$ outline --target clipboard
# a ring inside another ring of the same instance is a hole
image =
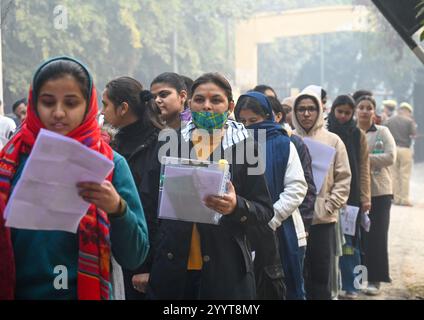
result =
[[[226,186],[229,179],[229,166],[226,161],[214,162],[181,158],[167,157],[162,158],[161,174],[159,190],[159,198],[158,219],[164,219],[218,225],[222,215],[219,213],[206,207],[203,202],[204,198],[210,195],[215,195],[222,196],[226,191]]]

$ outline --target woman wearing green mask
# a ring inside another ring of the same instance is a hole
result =
[[[157,249],[150,276],[148,296],[153,299],[256,299],[252,258],[246,235],[246,227],[266,225],[273,215],[272,204],[263,174],[265,170],[251,170],[262,164],[248,164],[246,154],[257,149],[255,143],[242,124],[228,120],[228,115],[234,108],[231,86],[221,74],[211,73],[202,76],[195,81],[192,88],[193,96],[189,103],[192,113],[192,119],[182,131],[178,139],[178,144],[189,143],[190,154],[198,159],[207,160],[226,158],[230,165],[231,181],[228,185],[228,192],[222,197],[211,196],[203,200],[205,205],[223,215],[218,226],[214,225],[167,220],[162,220],[157,241]]]

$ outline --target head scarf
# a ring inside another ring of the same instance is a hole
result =
[[[337,98],[331,109],[328,119],[328,129],[329,131],[338,135],[344,143],[347,151],[352,176],[351,181],[351,185],[349,197],[347,204],[354,206],[360,206],[360,170],[359,166],[360,162],[361,147],[360,142],[360,130],[357,126],[357,124],[353,116],[356,108],[354,101],[352,100],[350,105],[353,110],[352,116],[350,120],[343,124],[338,121],[335,115],[335,111],[336,107],[342,105],[337,103]]]
[[[357,125],[354,116],[356,108],[353,98],[349,100],[348,96],[340,96],[340,99],[344,100],[335,100],[332,106],[331,111],[328,117],[328,130],[339,135],[342,140],[346,144],[351,137],[353,133],[357,128]],[[340,106],[342,103],[338,103],[341,101],[343,104],[347,104],[352,108],[352,117],[346,123],[342,124],[338,121],[335,115],[335,111],[336,107]]]
[[[294,101],[292,122],[295,128],[296,134],[302,137],[314,136],[319,130],[321,130],[324,125],[324,115],[323,117],[324,112],[322,103],[320,99],[313,90],[308,89],[308,90],[305,89],[296,97]],[[302,126],[298,119],[298,115],[296,111],[301,100],[306,99],[304,98],[308,98],[312,100],[318,109],[318,113],[317,118],[313,126],[309,130],[305,130]]]
[[[265,113],[272,122],[276,121],[275,120],[272,107],[267,97],[263,94],[259,92],[253,91],[251,91],[240,96],[239,101],[244,97],[248,97],[256,99],[260,104]]]
[[[248,97],[256,99],[260,104],[265,113],[269,115],[271,119],[249,126],[246,128],[254,131],[254,137],[257,142],[259,135],[259,130],[266,130],[266,169],[265,174],[271,196],[274,203],[278,200],[280,195],[284,188],[284,178],[290,151],[290,141],[285,130],[279,124],[274,121],[274,117],[272,112],[272,108],[266,96],[258,92],[250,92],[243,95],[239,98],[239,102],[244,97]],[[239,114],[236,109],[236,114]]]
[[[80,223],[78,231],[79,245],[77,288],[78,300],[109,300],[111,291],[110,278],[110,258],[111,250],[109,230],[110,226],[107,214],[92,204]],[[36,108],[32,86],[29,93],[28,114],[20,129],[3,149],[0,153],[0,200],[6,205],[10,195],[13,178],[19,166],[21,155],[29,155],[40,130],[45,127],[36,113]],[[87,113],[82,124],[71,132],[67,136],[102,154],[112,161],[113,152],[109,145],[102,139],[100,128],[96,119],[98,112],[97,94],[88,70],[79,61],[66,57],[58,57],[44,63],[35,74],[33,84],[42,69],[51,62],[61,60],[75,62],[84,68],[90,80],[90,95],[88,99]],[[9,298],[13,298],[14,276],[14,268],[13,253],[10,240],[6,239],[10,245],[6,247],[0,246],[0,255],[2,259],[0,266],[9,270],[10,276],[6,279],[2,279],[4,272],[0,269],[0,293],[5,289],[9,294]],[[0,223],[0,233],[4,233],[5,228],[3,219]],[[112,173],[107,179],[112,182]],[[10,238],[10,231],[5,235]],[[1,217],[4,209],[0,209]]]

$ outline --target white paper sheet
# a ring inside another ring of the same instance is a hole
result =
[[[319,194],[334,158],[336,152],[335,148],[322,143],[316,141],[310,138],[304,138],[304,141],[308,148],[312,159],[312,167],[314,179],[315,187],[316,185],[317,194]]]
[[[159,218],[164,219],[178,220],[198,223],[217,224],[222,215],[206,207],[203,202],[206,197],[212,195],[218,195],[222,194],[225,173],[223,171],[204,167],[188,166],[179,166],[167,165],[164,170],[163,187],[161,193],[159,211]]]
[[[6,220],[6,226],[20,229],[39,230],[51,230],[64,231],[76,233],[80,221],[87,211],[90,205],[78,195],[77,182],[91,182],[102,183],[114,167],[113,162],[99,153],[92,150],[73,139],[42,129],[39,134],[31,153],[26,163],[21,176],[12,193],[4,212],[4,216]]]
[[[356,225],[357,217],[360,209],[359,207],[349,206],[345,207],[347,208],[342,208],[341,210],[341,214],[340,216],[342,229],[344,234],[352,236],[355,236],[356,230]]]
[[[371,221],[368,215],[370,213],[363,213],[361,217],[361,225],[367,233],[368,231],[369,233],[371,225]]]

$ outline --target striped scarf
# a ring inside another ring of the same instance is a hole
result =
[[[77,296],[79,300],[109,300],[111,296],[110,271],[111,248],[109,232],[110,226],[107,214],[93,205],[91,205],[80,223],[78,231],[79,245],[78,271],[77,282]],[[21,155],[29,155],[39,132],[44,126],[35,112],[32,89],[30,88],[27,118],[19,130],[0,153],[0,207],[2,203],[7,204],[11,191],[12,181],[18,168]],[[109,160],[113,160],[113,151],[107,143],[102,140],[101,132],[96,119],[98,111],[97,96],[95,88],[91,84],[91,94],[89,100],[88,112],[84,121],[79,127],[70,132],[67,136],[106,156]],[[13,251],[10,239],[10,231],[4,227],[4,220],[0,218],[0,240],[2,244],[0,248],[0,291],[7,294],[6,298],[13,299],[15,274],[14,270]],[[53,60],[63,59],[80,63],[69,58],[60,57]],[[112,173],[107,179],[112,182]],[[3,216],[3,208],[0,208],[0,214]],[[42,66],[39,70],[51,61]]]
[[[249,138],[249,133],[243,124],[237,122],[232,120],[228,120],[224,126],[225,131],[223,136],[221,145],[224,151],[233,146]],[[192,139],[192,136],[195,129],[198,129],[196,125],[192,120],[181,130],[181,135],[185,142],[187,142]]]

